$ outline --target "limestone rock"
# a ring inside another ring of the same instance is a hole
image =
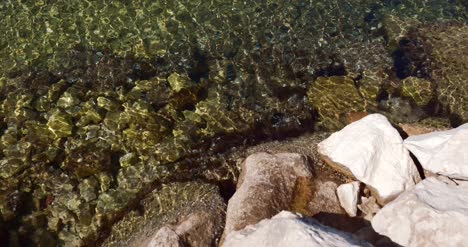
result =
[[[355,181],[350,183],[340,185],[337,189],[337,193],[339,200],[340,204],[351,217],[355,217],[357,212],[357,206],[359,189],[359,185],[360,183]]]
[[[431,177],[426,179],[420,183],[413,189],[402,194],[395,200],[387,205],[381,210],[377,214],[372,221],[372,225],[377,232],[387,236],[395,242],[404,246],[464,246],[468,241],[468,188],[459,186],[449,185],[436,179]]]
[[[313,175],[304,155],[289,153],[270,154],[266,153],[258,153],[249,156],[242,164],[242,173],[239,178],[238,187],[236,192],[229,201],[227,209],[226,224],[223,236],[227,236],[230,232],[242,229],[248,225],[254,224],[263,219],[270,218],[280,211],[295,207],[297,212],[301,210],[297,208],[303,203],[307,208],[308,199],[303,197],[308,197],[306,190],[312,187],[312,179]]]
[[[403,145],[403,141],[399,134],[384,116],[379,114],[371,114],[347,126],[340,131],[333,134],[318,145],[319,151],[326,161],[332,166],[350,176],[355,178],[369,186],[377,198],[380,204],[384,204],[392,200],[402,192],[413,187],[420,178],[417,169],[408,152]]]
[[[468,124],[465,124],[455,129],[444,131],[439,131],[431,133],[409,137],[404,142],[405,147],[409,149],[417,158],[423,167],[425,169],[435,173],[444,175],[453,178],[464,179],[468,179]]]
[[[245,246],[254,246],[256,247],[269,246],[273,247],[278,246],[305,247],[306,246],[371,246],[366,242],[358,240],[349,233],[342,232],[326,226],[322,225],[315,220],[301,217],[301,216],[287,211],[283,211],[270,219],[265,219],[254,225],[249,226],[242,230],[233,232],[227,236],[224,247]]]

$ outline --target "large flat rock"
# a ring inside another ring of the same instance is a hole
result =
[[[404,141],[404,145],[415,155],[423,167],[425,169],[435,173],[458,179],[468,179],[468,124],[464,124],[457,128],[445,131],[438,131],[421,135],[411,136]]]
[[[341,130],[333,134],[318,145],[318,150],[327,162],[335,168],[364,183],[370,188],[378,200],[380,204],[384,204],[392,200],[402,192],[413,187],[420,178],[416,167],[407,150],[403,145],[403,141],[398,132],[382,114],[372,114],[350,124]]]
[[[466,246],[468,242],[468,188],[454,185],[450,185],[431,177],[421,182],[413,189],[402,194],[395,200],[388,204],[378,212],[372,221],[373,228],[379,233],[387,236],[397,243],[404,246]]]
[[[223,247],[236,247],[240,246],[247,247],[278,247],[283,246],[296,247],[335,246],[333,247],[344,246],[372,246],[366,242],[357,239],[351,234],[339,231],[329,227],[322,225],[315,220],[301,217],[302,216],[286,211],[284,211],[270,219],[265,219],[254,225],[249,226],[242,230],[233,232],[228,235],[224,243]]]

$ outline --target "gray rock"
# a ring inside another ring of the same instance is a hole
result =
[[[300,212],[302,208],[307,208],[309,202],[313,195],[312,191],[313,175],[305,156],[297,154],[291,153],[270,154],[266,153],[258,153],[250,156],[243,162],[237,190],[229,201],[227,211],[225,228],[223,238],[233,231],[239,230],[248,225],[254,224],[263,219],[270,218],[282,210],[293,209]]]

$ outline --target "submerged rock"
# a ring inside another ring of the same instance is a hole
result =
[[[322,225],[315,220],[301,217],[301,216],[287,211],[283,211],[269,219],[265,219],[254,225],[247,226],[244,230],[234,231],[227,236],[226,240],[222,246],[224,247],[247,246],[256,246],[260,247],[267,246],[281,246],[304,247],[308,246],[312,247],[319,246],[371,246],[369,243],[359,240],[349,233],[342,232],[326,226]]]
[[[392,126],[384,116],[379,114],[372,114],[350,124],[340,131],[333,134],[318,145],[320,153],[330,165],[350,176],[355,178],[364,183],[371,189],[381,204],[384,204],[392,200],[399,194],[404,191],[413,187],[420,178],[417,169],[408,152],[403,145],[403,141],[398,132]]]
[[[443,131],[438,131],[421,135],[411,136],[404,141],[404,145],[413,153],[421,164],[423,168],[437,174],[441,174],[453,178],[467,180],[468,178],[468,124],[464,124],[454,129]]]
[[[372,220],[372,227],[379,233],[388,237],[393,241],[403,246],[464,246],[468,240],[468,188],[446,184],[434,178],[427,178],[421,182],[412,190],[406,191],[393,201],[380,210]]]
[[[216,234],[219,226],[215,224],[214,220],[219,220],[213,218],[212,212],[206,211],[198,211],[190,214],[181,219],[175,224],[164,226],[157,231],[156,234],[139,244],[138,246],[148,247],[167,246],[191,246],[210,247],[214,245],[216,241]]]
[[[320,116],[320,123],[322,127],[328,130],[338,130],[345,126],[346,122],[346,114],[352,112],[362,112],[366,110],[366,101],[363,99],[355,85],[353,79],[349,77],[340,77],[337,76],[333,77],[319,77],[312,85],[308,92],[309,101],[317,108],[318,113]]]
[[[216,186],[195,182],[187,183],[174,183],[165,185],[160,189],[156,190],[141,202],[140,209],[131,212],[113,226],[112,226],[109,237],[104,241],[103,246],[191,246],[209,247],[216,245],[221,233],[224,217],[225,203],[220,195]]]
[[[402,96],[409,98],[413,100],[415,104],[422,107],[428,105],[430,101],[434,99],[436,94],[434,84],[430,81],[421,78],[413,77],[408,77],[402,81]]]
[[[437,85],[437,93],[438,99],[442,105],[449,109],[446,113],[451,114],[452,124],[457,125],[468,122],[468,99],[466,78],[468,77],[467,71],[468,61],[465,59],[468,48],[466,44],[468,40],[468,25],[463,22],[444,22],[436,24],[421,25],[409,32],[405,39],[408,40],[402,47],[408,62],[408,68],[412,68],[409,74],[428,78]]]
[[[236,191],[229,201],[226,216],[226,224],[223,235],[225,237],[233,231],[239,230],[248,225],[254,224],[263,219],[269,218],[279,211],[283,210],[294,209],[299,210],[306,207],[312,196],[313,175],[305,156],[292,153],[282,153],[276,154],[258,153],[249,156],[242,164],[242,173],[240,176]]]

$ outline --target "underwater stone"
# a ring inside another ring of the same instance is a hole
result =
[[[71,118],[68,114],[64,112],[59,110],[54,110],[56,111],[53,111],[47,123],[48,128],[58,137],[66,137],[71,135],[73,127],[72,123]]]
[[[320,118],[320,125],[324,128],[330,130],[335,130],[340,129],[345,126],[346,122],[345,115],[350,112],[362,112],[366,111],[366,106],[365,101],[361,96],[356,88],[352,79],[347,77],[332,76],[334,77],[319,77],[312,85],[307,94],[310,102],[318,111]]]
[[[104,97],[98,97],[97,100],[97,105],[100,107],[105,109],[109,111],[113,111],[117,109],[119,107],[117,103],[117,102],[114,101],[108,98]]]
[[[177,73],[173,73],[167,79],[171,87],[175,92],[179,92],[183,89],[189,88],[193,86],[194,86],[190,78],[184,75],[181,75]]]
[[[128,167],[136,163],[138,160],[137,156],[133,153],[130,153],[126,154],[119,159],[120,165],[122,167]]]
[[[421,78],[413,77],[408,77],[402,81],[402,96],[407,97],[413,100],[419,106],[425,106],[433,99],[435,95],[435,91],[431,82],[427,80]]]
[[[63,108],[67,108],[78,105],[80,102],[81,101],[74,96],[74,95],[69,92],[64,92],[61,97],[57,100],[56,105],[59,107]]]
[[[468,38],[468,24],[461,22],[442,22],[442,23],[427,25],[422,25],[415,29],[407,35],[408,42],[402,48],[408,58],[412,67],[416,68],[413,74],[421,74],[429,78],[434,81],[437,87],[437,93],[438,99],[442,105],[448,108],[454,125],[460,125],[468,120],[468,84],[465,82],[468,77],[468,61],[463,54],[466,54],[468,50],[467,42]],[[422,55],[420,51],[424,51]]]
[[[41,96],[37,99],[35,100],[33,104],[34,108],[35,109],[40,112],[45,112],[49,110],[50,110],[51,104],[51,103],[47,96],[43,95],[44,96]]]
[[[393,51],[397,49],[400,41],[406,36],[410,29],[416,26],[421,23],[415,18],[401,18],[396,15],[389,14],[385,15],[382,21],[383,29],[387,37],[389,50]]]
[[[383,114],[387,117],[392,121],[398,123],[413,123],[418,121],[425,117],[425,113],[422,109],[417,107],[413,107],[413,106],[409,100],[404,98],[398,97],[393,97],[386,100],[379,102],[379,108],[382,114]]]
[[[97,194],[96,194],[99,184],[99,183],[94,177],[90,177],[90,178],[85,179],[79,184],[78,189],[79,187],[81,197],[87,202],[88,202],[97,198]]]
[[[62,168],[67,170],[71,172],[76,176],[80,178],[84,178],[98,173],[102,171],[108,171],[112,169],[111,164],[111,153],[108,147],[100,147],[95,143],[89,141],[87,142],[83,141],[78,144],[79,146],[73,149],[68,151],[67,155],[64,162],[61,164]]]
[[[194,229],[195,233],[191,237],[189,233],[183,239],[183,241],[191,244],[188,246],[197,246],[196,240],[203,236],[203,242],[216,243],[216,239],[220,236],[224,221],[224,211],[226,206],[216,186],[197,182],[187,182],[185,183],[174,183],[166,184],[150,193],[141,203],[144,209],[142,214],[132,211],[128,214],[120,221],[113,226],[110,235],[103,244],[103,246],[140,246],[147,241],[149,237],[155,233],[162,227],[166,225],[174,227],[185,220],[190,215],[209,212],[209,216],[204,218],[206,226],[201,229]],[[211,231],[204,232],[205,227]]]
[[[102,192],[106,192],[110,187],[113,180],[112,176],[107,173],[103,172],[99,173],[96,176],[99,182],[100,186],[101,193]]]

